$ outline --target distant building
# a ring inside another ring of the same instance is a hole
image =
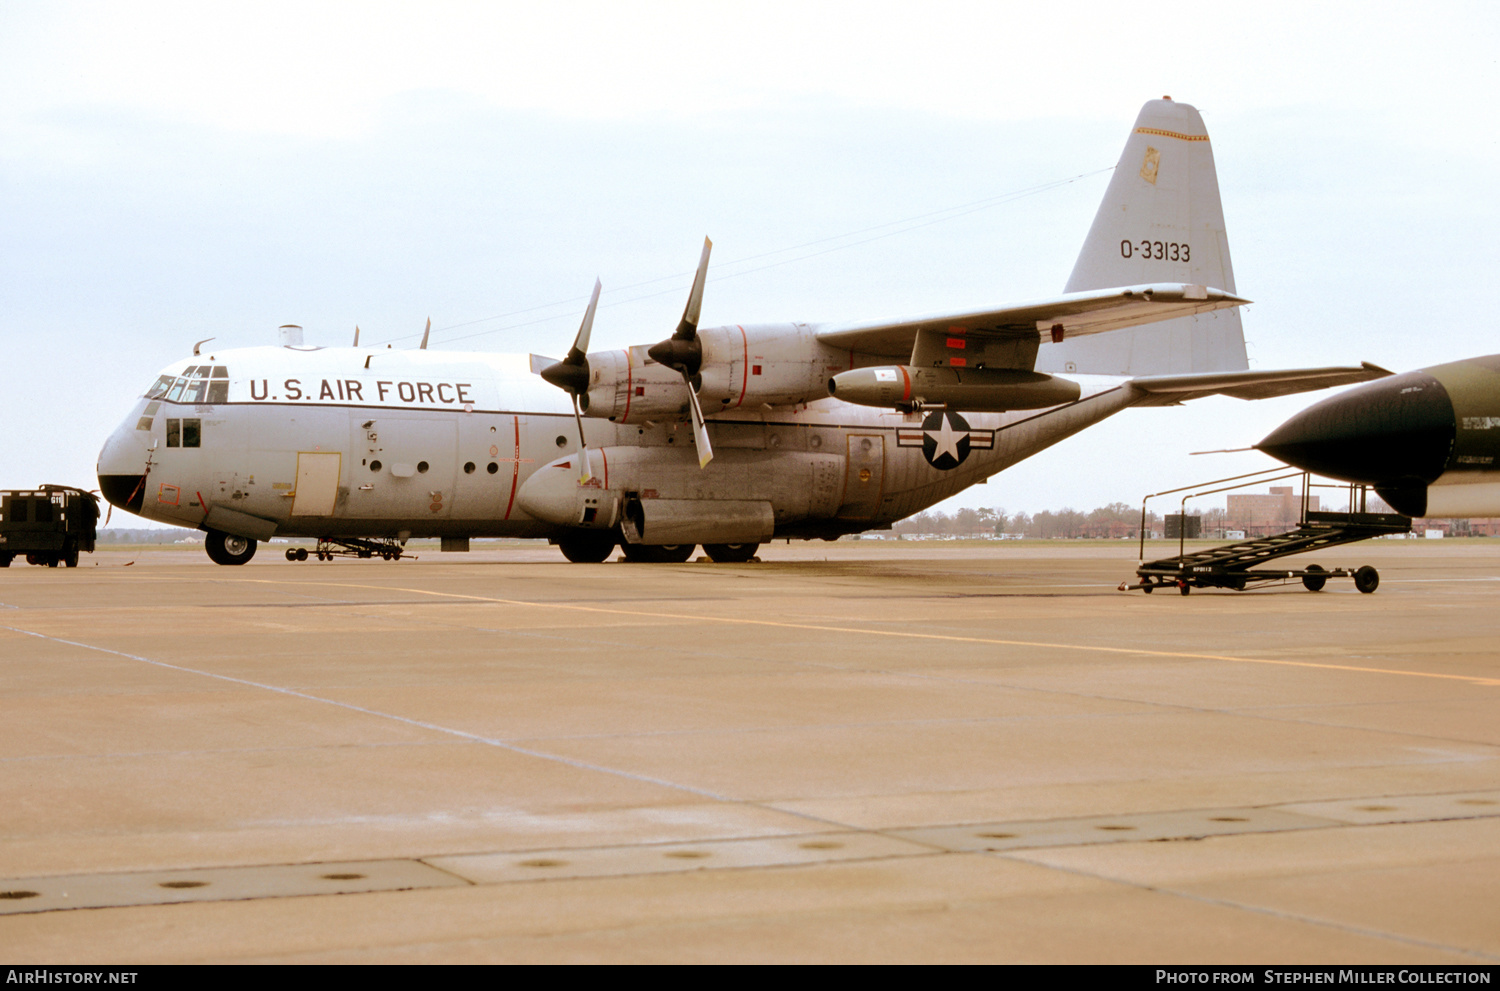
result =
[[[1247,537],[1265,536],[1296,528],[1301,519],[1302,499],[1291,486],[1272,486],[1267,494],[1227,494],[1225,527],[1243,531]],[[1320,511],[1319,496],[1310,496],[1308,510],[1314,512]]]

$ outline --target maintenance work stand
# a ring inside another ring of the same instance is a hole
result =
[[[1379,573],[1372,566],[1326,568],[1314,563],[1298,568],[1269,568],[1264,566],[1287,556],[1328,549],[1376,537],[1410,533],[1411,519],[1397,514],[1361,512],[1318,512],[1309,510],[1309,492],[1314,486],[1307,474],[1300,472],[1184,495],[1183,508],[1189,498],[1302,475],[1301,519],[1296,530],[1191,552],[1185,551],[1186,513],[1178,514],[1179,555],[1149,562],[1144,560],[1145,504],[1151,497],[1185,491],[1181,488],[1151,495],[1142,501],[1141,560],[1135,583],[1121,583],[1120,591],[1176,588],[1184,596],[1194,588],[1220,588],[1241,591],[1251,587],[1298,579],[1308,591],[1321,591],[1330,578],[1351,578],[1360,593],[1373,593],[1379,585]],[[1366,486],[1327,485],[1318,487],[1348,489],[1351,507],[1367,508]],[[1201,485],[1214,485],[1247,477],[1236,476]]]

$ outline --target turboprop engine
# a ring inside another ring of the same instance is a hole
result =
[[[855,368],[833,376],[827,383],[828,393],[843,401],[875,407],[915,408],[927,405],[945,405],[951,408],[977,412],[1039,409],[1076,401],[1082,392],[1078,383],[1039,372],[1010,369],[919,368],[906,365]]]
[[[847,355],[819,342],[812,327],[779,325],[709,328],[698,331],[694,342],[702,347],[695,365],[689,364],[697,398],[705,414],[762,406],[796,404],[822,398],[829,367],[847,367]],[[690,413],[689,384],[678,369],[682,365],[663,363],[653,353],[663,351],[661,344],[588,354],[590,377],[586,398],[580,399],[585,415],[627,423],[683,417]]]

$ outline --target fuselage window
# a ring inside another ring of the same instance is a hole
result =
[[[168,418],[166,421],[166,446],[170,448],[181,447],[181,420],[176,418]]]
[[[466,474],[472,474],[476,470],[476,466],[474,462],[467,462],[464,466],[464,470]]]

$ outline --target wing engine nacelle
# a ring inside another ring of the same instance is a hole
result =
[[[1078,383],[1043,373],[1013,369],[918,368],[907,364],[853,369],[831,376],[826,385],[828,394],[847,402],[875,407],[912,408],[925,405],[943,405],[960,410],[980,412],[997,412],[1046,408],[1078,400],[1082,391]]]
[[[828,373],[849,368],[849,352],[820,343],[807,325],[768,325],[701,329],[696,333],[702,349],[701,363],[693,379],[704,415],[763,405],[790,405],[822,399],[827,393],[825,384]],[[584,415],[625,422],[685,418],[689,415],[688,385],[679,371],[650,357],[646,345],[587,355],[590,377]]]

